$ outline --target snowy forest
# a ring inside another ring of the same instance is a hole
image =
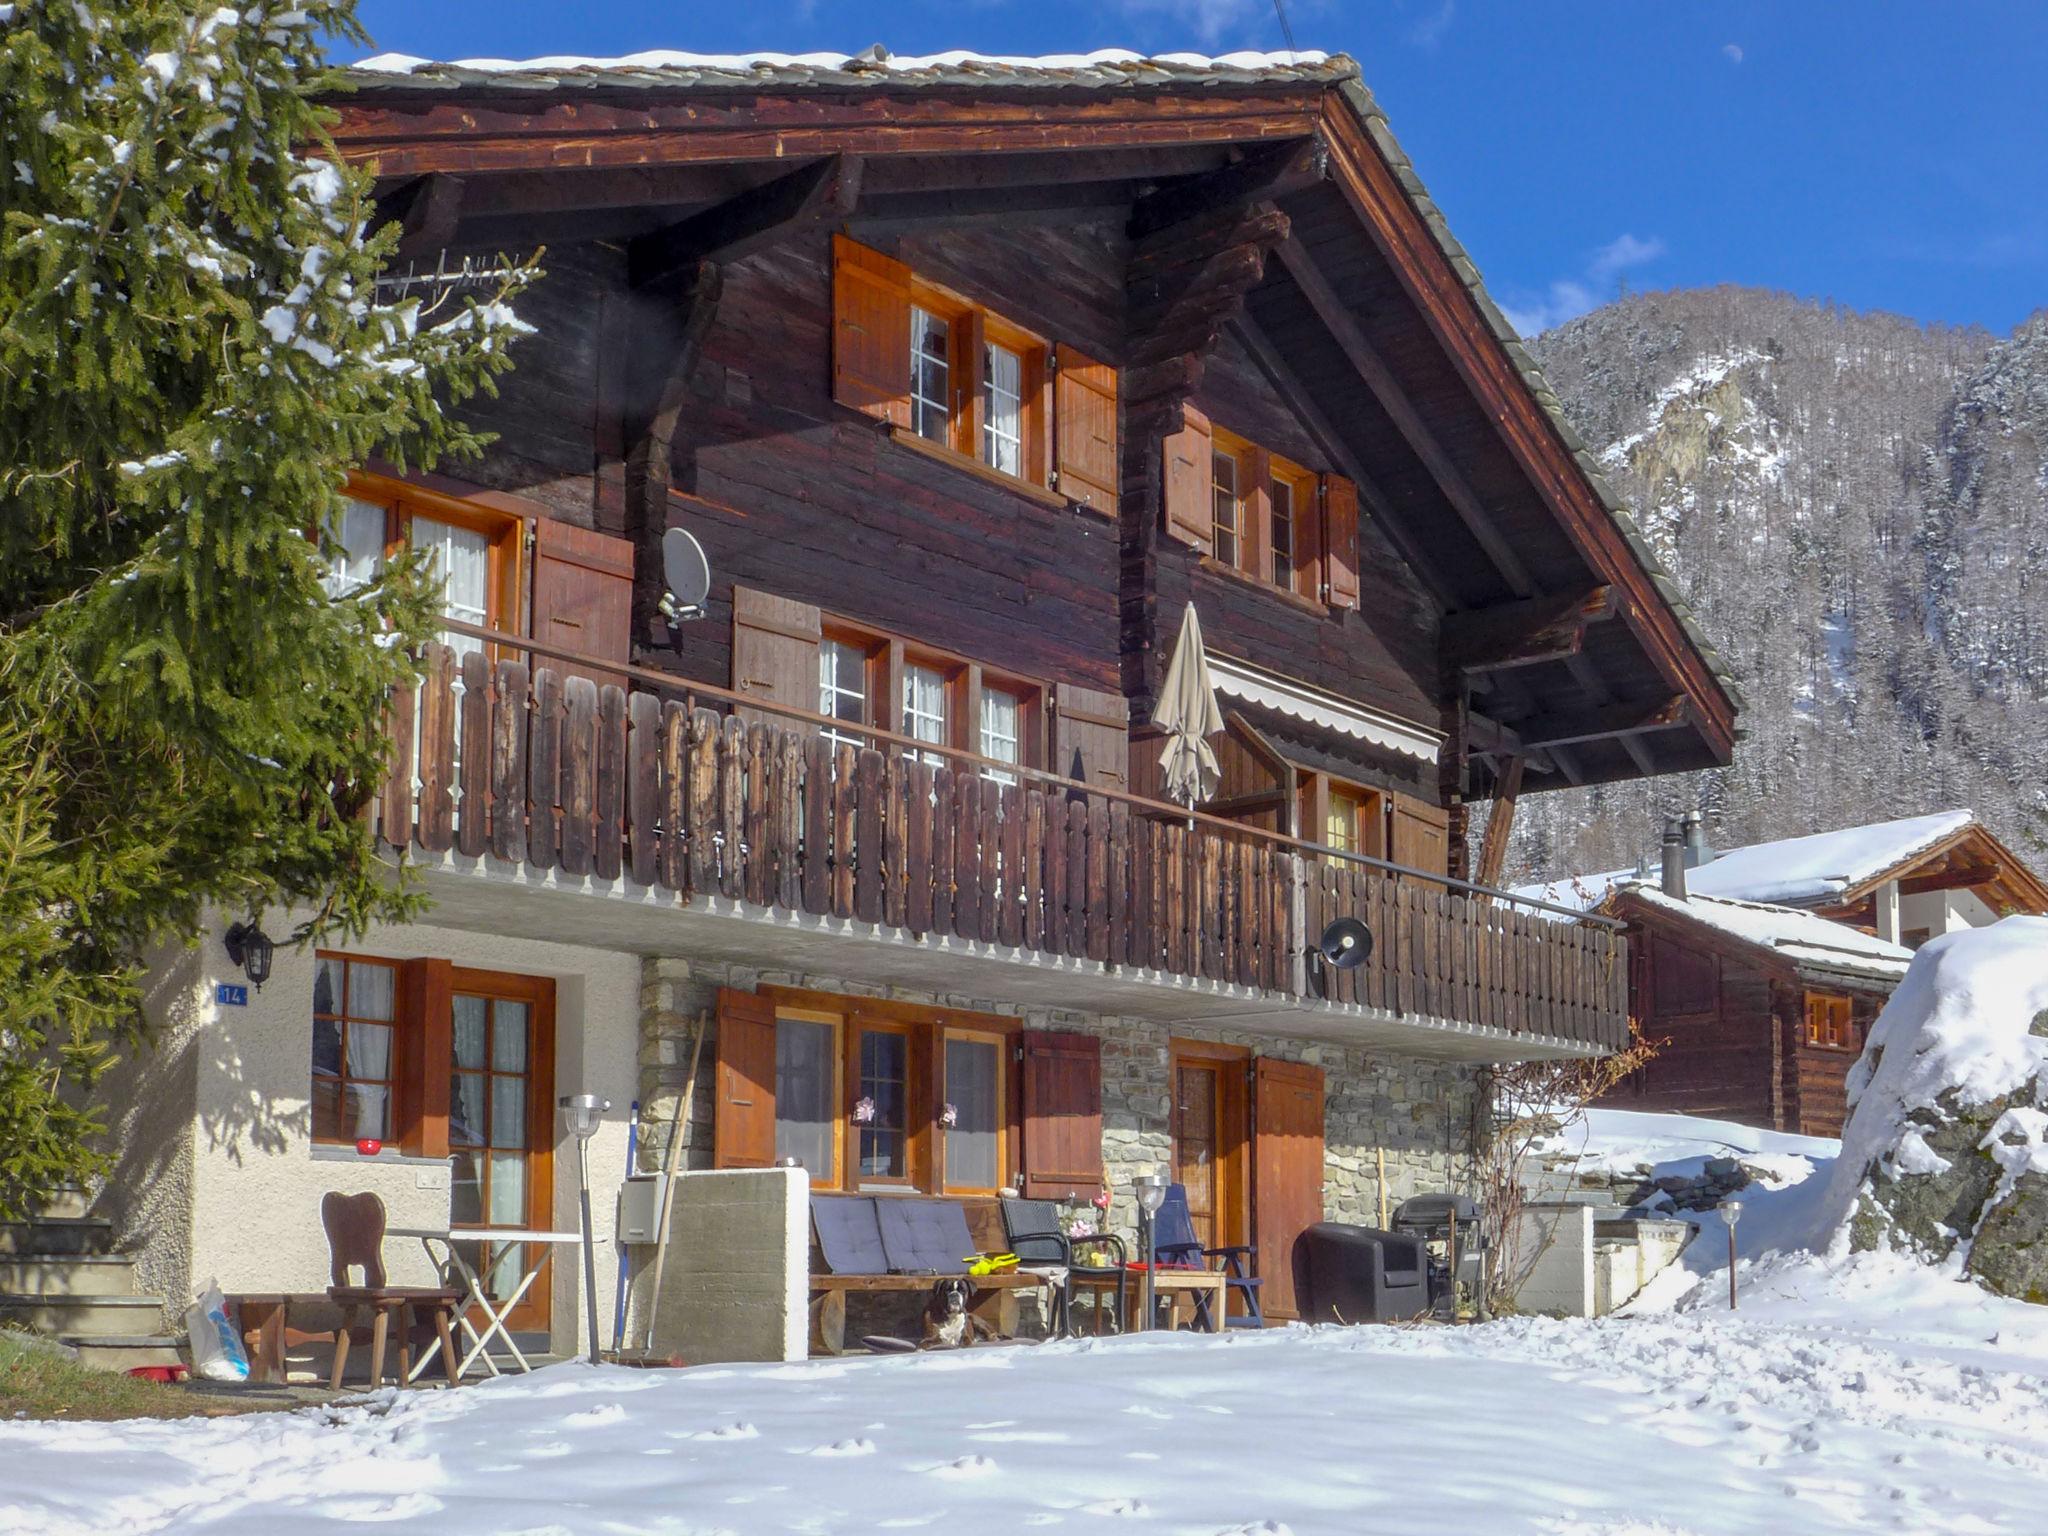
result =
[[[1736,287],[1633,295],[1546,333],[1530,344],[1567,409],[1741,681],[1744,735],[1730,769],[1531,797],[1519,808],[1509,870],[1517,879],[1613,868],[1654,857],[1662,816],[1698,807],[1718,847],[1965,805],[2038,865],[2047,803],[2039,767],[2048,732],[2048,616],[2041,611],[2048,545],[2048,310],[2004,338]]]

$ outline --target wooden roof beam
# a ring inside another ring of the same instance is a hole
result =
[[[390,215],[400,222],[401,233],[393,254],[393,260],[406,260],[446,249],[454,242],[464,200],[465,184],[461,177],[438,173],[418,177],[389,200]]]
[[[863,161],[857,156],[837,155],[814,160],[779,178],[631,242],[628,251],[628,280],[635,289],[655,287],[689,276],[703,261],[725,263],[786,239],[804,229],[844,220],[858,201]]]
[[[928,190],[864,196],[847,221],[868,233],[936,222],[956,225],[1094,221],[1121,212],[1131,201],[1131,183],[1120,181]]]
[[[1136,242],[1200,215],[1224,211],[1292,194],[1322,181],[1327,176],[1328,150],[1318,133],[1302,138],[1255,146],[1238,159],[1214,171],[1173,178],[1135,201],[1127,225],[1127,236]]]
[[[1538,588],[1520,559],[1499,531],[1473,488],[1431,431],[1395,377],[1300,240],[1290,237],[1277,248],[1281,263],[1315,313],[1438,486],[1468,532],[1517,597],[1533,596]]]
[[[1547,594],[1479,610],[1451,614],[1443,620],[1442,647],[1445,664],[1468,674],[1503,671],[1578,656],[1587,624],[1611,617],[1614,611],[1612,589],[1600,585],[1572,592]]]
[[[1512,731],[1525,750],[1558,747],[1679,727],[1690,722],[1692,706],[1688,695],[1675,695],[1658,702],[1631,701],[1533,717],[1513,724]]]

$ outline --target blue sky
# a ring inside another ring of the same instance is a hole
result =
[[[1630,289],[1744,282],[1935,321],[2009,329],[2048,300],[2048,5],[2039,0],[1633,0],[1285,0],[1297,45],[1350,53],[1498,299],[1526,332],[1540,329]],[[879,40],[900,55],[955,48],[1029,54],[1124,46],[1149,52],[1285,46],[1271,0],[556,0],[362,0],[359,14],[380,48],[436,58],[610,55],[644,49],[857,51]]]

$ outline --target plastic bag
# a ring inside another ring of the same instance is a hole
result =
[[[239,1331],[229,1316],[225,1300],[215,1281],[209,1280],[208,1286],[197,1295],[185,1318],[195,1373],[207,1380],[223,1382],[241,1382],[247,1379],[250,1369]]]

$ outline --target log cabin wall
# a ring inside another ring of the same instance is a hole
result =
[[[1730,957],[1692,949],[1636,924],[1629,929],[1629,943],[1642,955],[1631,978],[1631,1010],[1647,1039],[1661,1044],[1646,1066],[1606,1096],[1614,1107],[1721,1118],[1767,1128],[1783,1128],[1782,1036],[1776,1022],[1772,979]]]
[[[1851,1030],[1842,1046],[1816,1045],[1808,1041],[1806,1027],[1806,988],[1780,984],[1774,991],[1774,1006],[1783,1062],[1783,1130],[1808,1136],[1839,1137],[1848,1114],[1846,1082],[1850,1069],[1860,1057],[1871,1026],[1882,1006],[1878,999],[1862,995],[1851,996]]]

